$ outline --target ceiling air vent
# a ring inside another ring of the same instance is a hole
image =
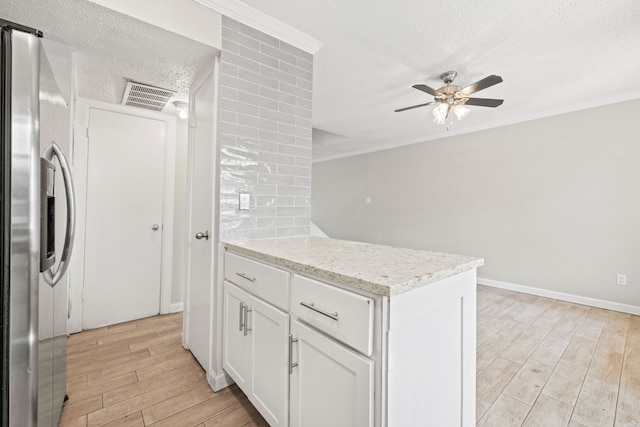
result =
[[[122,102],[121,104],[149,110],[158,111],[162,111],[176,92],[169,90],[155,87],[133,82],[128,82],[125,91]]]

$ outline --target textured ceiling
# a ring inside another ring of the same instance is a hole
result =
[[[187,99],[189,87],[196,72],[211,61],[216,53],[213,48],[127,16],[85,0],[1,0],[0,17],[15,22],[41,30],[46,38],[68,44],[76,53],[78,95],[82,97],[117,104],[121,103],[127,80],[178,91],[177,99]]]
[[[314,57],[313,124],[320,131],[314,132],[314,159],[328,158],[350,152],[363,152],[390,146],[423,141],[629,99],[640,98],[640,0],[556,0],[520,1],[498,0],[487,1],[381,0],[242,0],[247,4],[306,33],[325,44]],[[502,75],[504,82],[473,95],[482,98],[500,98],[506,101],[498,108],[471,107],[472,112],[449,131],[431,121],[431,106],[395,114],[394,109],[431,101],[433,97],[412,88],[412,84],[423,83],[436,88],[443,86],[438,75],[447,70],[459,71],[455,84],[464,86],[492,74]]]

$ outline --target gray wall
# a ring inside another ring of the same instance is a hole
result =
[[[526,286],[640,306],[640,99],[374,153],[313,164],[312,220],[331,237],[456,253],[484,257],[486,265],[478,271],[480,277]],[[628,286],[616,286],[616,273],[627,273]]]
[[[308,53],[227,17],[223,17],[220,92],[221,113],[220,120],[220,240],[225,241],[305,235],[309,235],[311,182],[311,113],[313,56]],[[239,211],[238,192],[250,193],[252,207],[247,211]]]

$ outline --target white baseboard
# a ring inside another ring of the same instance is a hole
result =
[[[569,302],[615,311],[636,315],[640,315],[640,306],[637,306],[610,301],[581,296],[543,289],[520,285],[478,277],[477,283],[483,285],[510,290]]]
[[[178,302],[180,303],[173,303],[171,304],[169,309],[170,313],[174,313],[178,312],[183,311],[183,302]]]
[[[219,391],[233,384],[234,384],[234,380],[223,371],[225,370],[221,370],[217,373],[213,372],[207,375],[207,380],[210,386],[214,392]]]

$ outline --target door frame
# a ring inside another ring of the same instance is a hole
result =
[[[90,110],[95,109],[158,120],[166,123],[164,163],[163,198],[160,301],[159,314],[166,314],[170,312],[172,281],[173,255],[174,204],[176,140],[176,118],[168,115],[127,106],[96,101],[78,97],[76,104],[76,111],[74,123],[73,136],[70,152],[76,198],[76,234],[69,272],[70,283],[68,333],[82,332],[83,316],[83,300],[86,227],[87,195],[88,138]]]
[[[218,342],[217,329],[221,330],[222,315],[217,308],[216,302],[221,299],[221,285],[219,293],[216,284],[218,280],[219,236],[219,144],[219,80],[220,58],[218,54],[201,75],[197,76],[190,88],[189,111],[190,118],[188,142],[187,185],[186,206],[187,211],[186,220],[186,241],[185,264],[186,282],[185,291],[183,333],[183,347],[189,350],[190,298],[191,274],[191,248],[195,231],[191,222],[191,209],[194,196],[193,191],[193,177],[194,146],[192,129],[197,125],[194,120],[195,92],[213,75],[215,91],[212,122],[214,138],[211,162],[213,181],[212,213],[209,225],[211,246],[210,285],[210,334],[208,366],[204,366],[209,384],[213,386],[212,371],[216,372],[216,366],[221,364],[222,351]],[[220,359],[216,356],[220,352]]]

